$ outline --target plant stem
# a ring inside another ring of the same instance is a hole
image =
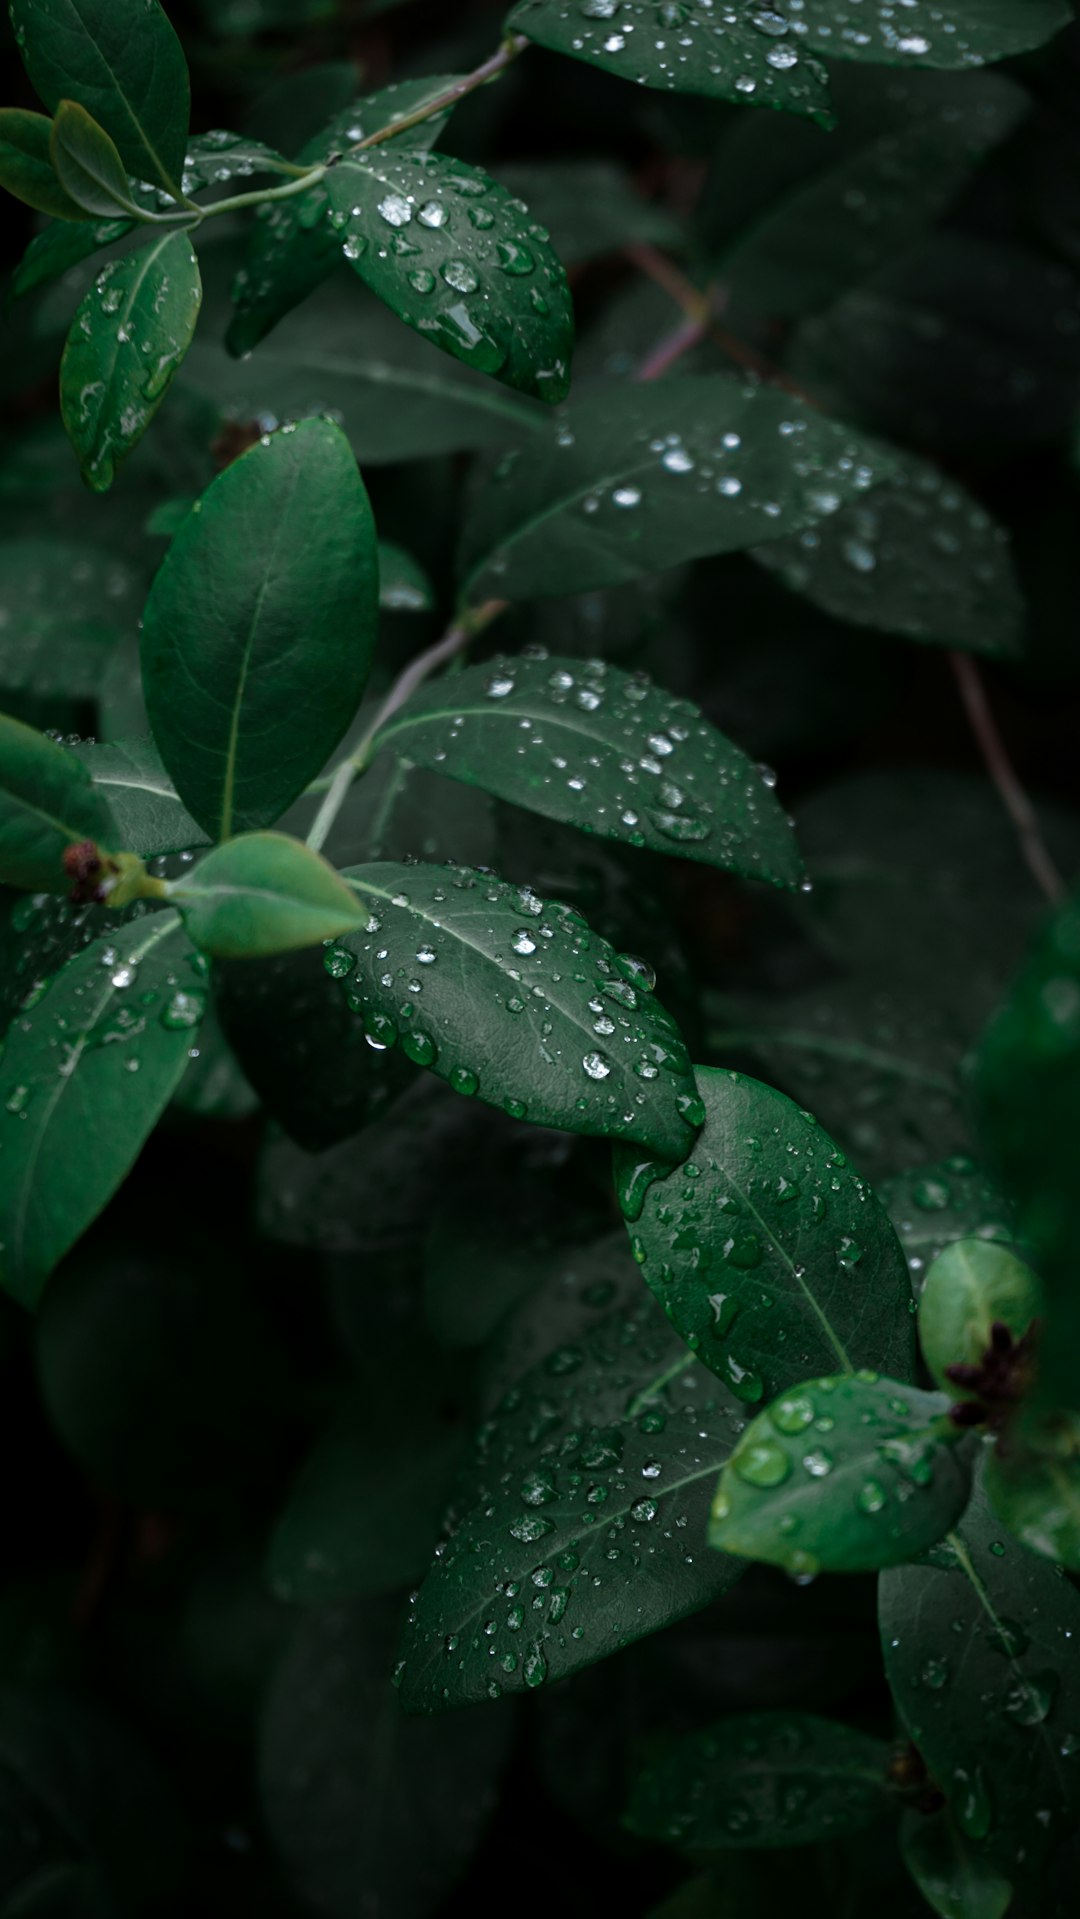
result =
[[[1016,830],[1022,854],[1037,884],[1052,903],[1058,902],[1065,893],[1064,883],[1045,843],[1034,808],[1014,769],[995,721],[977,664],[968,654],[951,649],[949,658],[968,720],[993,783]]]
[[[453,83],[438,95],[347,149],[348,154],[367,150],[395,137],[400,133],[433,117],[499,75],[530,44],[523,35],[510,35],[493,55],[470,74]]]
[[[310,189],[321,182],[328,170],[325,162],[279,187],[235,195],[198,208],[200,222],[222,214],[283,200]]]

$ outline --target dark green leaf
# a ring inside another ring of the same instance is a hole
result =
[[[900,1823],[900,1842],[905,1864],[930,1907],[944,1919],[1003,1919],[1012,1899],[1012,1885],[1000,1875],[962,1831],[948,1807],[933,1813],[907,1812]]]
[[[757,9],[756,16],[741,18],[732,8],[720,16],[707,0],[619,0],[517,0],[507,24],[539,44],[583,60],[638,84],[810,114],[827,124],[829,99],[824,68],[790,32],[788,18],[770,6]]]
[[[1080,1571],[1080,1416],[1066,1413],[1024,1417],[1022,1412],[1011,1424],[986,1461],[985,1486],[990,1505],[1005,1525],[1031,1550],[1075,1573]]]
[[[69,751],[16,720],[0,714],[0,881],[32,891],[66,892],[70,883],[62,865],[65,848],[76,841],[93,840],[114,851],[115,827],[107,799],[92,786],[89,775]]]
[[[885,1810],[890,1749],[885,1742],[813,1714],[778,1712],[738,1714],[671,1744],[636,1782],[624,1823],[638,1836],[676,1845],[697,1855],[714,1849],[804,1846],[857,1831]]]
[[[148,710],[157,745],[184,803],[212,838],[272,825],[322,767],[357,711],[369,668],[377,621],[377,565],[374,527],[367,495],[343,434],[327,421],[310,421],[258,444],[219,475],[177,534],[155,580],[145,613],[142,659]]]
[[[1014,1244],[1016,1233],[1012,1209],[989,1176],[966,1155],[954,1155],[944,1160],[921,1164],[882,1182],[876,1191],[889,1214],[908,1259],[914,1290],[918,1293],[924,1283],[926,1268],[946,1246],[959,1239],[974,1238],[994,1243]]]
[[[569,387],[574,315],[565,272],[541,228],[488,175],[437,152],[395,151],[391,142],[345,158],[326,175],[331,227],[338,233],[345,256],[364,283],[400,317],[451,356],[526,393],[552,403],[564,399]]]
[[[157,0],[9,0],[15,36],[32,84],[51,112],[66,98],[80,103],[113,139],[128,173],[174,194],[178,190],[187,136],[190,93],[188,71],[181,46]]]
[[[174,884],[169,892],[183,914],[188,935],[199,949],[219,959],[261,958],[322,943],[362,925],[368,918],[356,895],[321,856],[297,840],[279,832],[241,834],[214,849],[198,863],[190,877]]]
[[[463,1472],[454,1503],[457,1526],[419,1591],[405,1635],[402,1697],[408,1709],[427,1711],[538,1686],[576,1671],[707,1604],[738,1577],[738,1562],[712,1555],[700,1544],[715,1472],[726,1458],[741,1426],[738,1403],[686,1352],[650,1301],[609,1316],[575,1345],[554,1349],[511,1391],[478,1435],[475,1458]]]
[[[895,1565],[921,1554],[943,1537],[966,1507],[970,1489],[970,1463],[948,1418],[949,1402],[941,1395],[920,1392],[868,1371],[808,1380],[783,1395],[749,1424],[723,1472],[712,1509],[708,1539],[721,1550],[778,1565],[800,1578],[820,1572],[860,1572]]]
[[[481,1410],[492,1411],[522,1375],[555,1348],[577,1348],[599,1321],[620,1308],[640,1309],[641,1281],[623,1232],[619,1230],[591,1242],[579,1232],[579,1246],[546,1254],[547,1273],[503,1316],[481,1358]]]
[[[499,184],[514,197],[526,202],[532,218],[549,232],[558,256],[567,266],[642,243],[677,249],[683,244],[683,232],[677,220],[655,201],[646,200],[634,190],[626,174],[612,162],[599,160],[550,160],[542,163],[498,165]]]
[[[86,744],[72,750],[89,772],[94,786],[107,800],[115,826],[116,848],[148,859],[168,853],[193,849],[208,844],[206,835],[182,805],[151,738],[143,738],[111,744]]]
[[[50,140],[50,154],[59,180],[73,201],[89,215],[103,217],[137,213],[127,175],[115,145],[101,126],[76,101],[62,100],[57,110]]]
[[[904,65],[910,64],[949,68],[967,68],[1020,53],[1041,45],[1070,23],[1067,0],[913,0],[899,18],[892,0],[807,0],[799,15],[805,44],[831,57]]]
[[[103,546],[63,539],[29,537],[0,544],[0,599],[7,617],[0,624],[0,686],[20,693],[86,698],[97,694],[112,646],[135,627],[138,599],[138,579],[124,560]]]
[[[427,575],[417,560],[401,546],[380,540],[378,550],[379,576],[379,604],[383,611],[416,612],[430,611],[435,606],[434,591]]]
[[[957,1240],[937,1256],[927,1273],[920,1303],[918,1323],[920,1344],[926,1364],[941,1389],[956,1399],[970,1396],[947,1377],[947,1369],[954,1364],[978,1365],[990,1349],[994,1324],[1001,1321],[1018,1340],[1042,1312],[1042,1292],[1038,1279],[1009,1247],[974,1238]]]
[[[51,1270],[96,1216],[121,1183],[184,1073],[205,997],[195,953],[182,931],[179,915],[166,912],[137,920],[114,942],[100,939],[71,960],[11,1028],[0,1061],[0,1146],[4,1175],[0,1198],[0,1280],[8,1292],[27,1306],[34,1305]]]
[[[47,117],[21,108],[0,108],[0,186],[30,207],[66,222],[83,222],[89,217],[83,205],[71,197],[56,172],[50,146],[52,124]]]
[[[788,539],[756,549],[753,557],[792,589],[834,616],[876,630],[990,655],[1019,653],[1026,614],[1005,531],[964,489],[927,462],[882,448],[896,463],[896,471],[865,500],[844,506],[832,517]]]
[[[602,1137],[625,1137],[678,1160],[691,1146],[702,1113],[689,1060],[673,1019],[653,998],[639,961],[625,959],[592,932],[577,912],[470,869],[382,863],[353,868],[345,874],[370,915],[365,932],[349,935],[326,959],[375,1044],[396,1044],[415,1064],[428,1066],[465,1096],[476,1095],[516,1117]]]
[[[618,585],[708,554],[738,550],[809,527],[893,472],[892,462],[840,427],[774,387],[749,385],[732,375],[674,376],[647,386],[610,388],[570,404],[549,431],[508,454],[474,496],[462,543],[467,597],[545,597]]]
[[[52,279],[65,274],[95,251],[122,238],[131,231],[134,224],[132,220],[115,220],[100,222],[65,221],[52,223],[32,239],[12,277],[9,298],[13,300]]]
[[[183,188],[188,195],[213,186],[223,185],[237,178],[245,179],[265,173],[298,174],[303,168],[285,159],[281,154],[261,141],[224,130],[215,130],[188,140],[184,163]]]
[[[903,1380],[913,1375],[914,1339],[909,1278],[897,1236],[878,1201],[815,1120],[775,1089],[732,1072],[698,1068],[695,1076],[706,1114],[704,1129],[684,1163],[674,1168],[621,1147],[615,1156],[616,1185],[644,1276],[677,1328],[701,1359],[748,1402],[771,1397],[817,1366],[834,1370],[878,1363]]]
[[[121,461],[132,451],[156,413],[194,335],[201,299],[201,283],[197,260],[187,234],[172,231],[105,265],[78,309],[66,344],[61,369],[61,405],[65,427],[78,455],[84,478],[96,492],[109,489]]]
[[[274,78],[252,102],[245,115],[243,124],[245,133],[260,140],[272,142],[291,157],[325,128],[329,120],[346,109],[356,98],[357,68],[351,60],[341,59],[305,66]]]
[[[879,1582],[879,1616],[887,1675],[900,1716],[978,1857],[1012,1882],[1030,1879],[1056,1845],[1074,1832],[1080,1803],[1080,1775],[1074,1761],[1080,1698],[1080,1671],[1074,1650],[1080,1626],[1080,1596],[1059,1571],[1010,1538],[978,1493],[959,1527],[925,1564],[899,1567],[884,1574]]]

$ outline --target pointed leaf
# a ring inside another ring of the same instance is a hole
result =
[[[344,435],[328,421],[311,421],[258,444],[217,477],[178,532],[154,582],[145,612],[141,660],[148,711],[158,748],[184,803],[212,838],[272,825],[322,767],[356,713],[367,677],[377,625],[377,564],[374,526],[367,495]]]
[[[920,1302],[918,1326],[921,1349],[928,1368],[941,1389],[956,1400],[970,1396],[947,1377],[947,1369],[955,1364],[978,1365],[990,1349],[995,1321],[1004,1324],[1018,1341],[1043,1311],[1042,1290],[1036,1275],[1006,1246],[972,1238],[958,1240],[937,1256],[928,1271]]]
[[[941,1539],[963,1512],[971,1490],[968,1452],[948,1418],[949,1404],[943,1395],[923,1393],[869,1371],[808,1380],[783,1395],[748,1425],[722,1474],[712,1508],[708,1540],[721,1550],[778,1565],[799,1578],[827,1572],[867,1572],[914,1558]]]
[[[610,1315],[576,1344],[549,1352],[507,1396],[477,1437],[474,1458],[462,1473],[454,1499],[455,1528],[417,1595],[403,1639],[402,1699],[408,1710],[425,1712],[540,1686],[586,1666],[708,1604],[738,1578],[738,1564],[700,1547],[714,1474],[729,1452],[741,1425],[738,1405],[673,1336],[650,1301]]]
[[[376,736],[374,750],[389,742],[405,758],[537,812],[632,845],[667,851],[780,885],[794,885],[803,871],[790,823],[754,765],[689,702],[667,695],[641,675],[628,675],[599,661],[528,656],[494,661],[421,688]]]
[[[48,1275],[116,1191],[185,1072],[205,998],[195,954],[182,929],[179,915],[169,912],[138,919],[116,940],[97,940],[67,964],[10,1029],[0,1061],[0,1286],[26,1306],[35,1304]]]
[[[73,214],[67,218],[53,222],[31,240],[12,277],[8,298],[10,302],[47,282],[66,273],[96,251],[119,240],[132,230],[134,222],[129,220],[87,221]]]
[[[758,8],[755,15],[768,24],[758,26],[753,16],[743,19],[731,8],[719,15],[709,0],[685,0],[658,6],[654,0],[573,0],[518,0],[506,24],[542,46],[577,58],[636,83],[677,92],[703,94],[744,104],[771,106],[828,120],[827,76],[819,61],[809,57],[804,40],[797,41],[786,17],[773,8]]]
[[[928,1904],[943,1919],[1003,1919],[1012,1899],[1013,1886],[999,1874],[961,1830],[948,1806],[934,1813],[906,1812],[900,1824],[900,1843],[904,1862]]]
[[[202,291],[197,259],[186,233],[171,232],[106,265],[76,311],[61,365],[61,405],[65,427],[78,455],[85,480],[95,492],[111,487],[118,466],[135,446],[156,413],[194,335]]]
[[[50,143],[50,152],[58,178],[75,203],[91,215],[114,217],[118,214],[137,214],[127,175],[115,145],[101,126],[76,102],[62,99],[55,115]]]
[[[892,0],[806,0],[798,18],[804,38],[800,43],[830,57],[899,65],[965,69],[1037,48],[1070,23],[1071,15],[1066,0],[909,0],[899,17]]]
[[[54,112],[63,98],[76,101],[93,116],[113,140],[128,173],[175,194],[179,187],[188,126],[190,90],[187,66],[180,43],[157,0],[9,0],[17,44],[32,83],[49,110]]]
[[[704,1851],[810,1845],[862,1829],[886,1810],[890,1747],[883,1741],[813,1714],[771,1711],[731,1715],[713,1726],[670,1743],[635,1783],[624,1823],[636,1836],[678,1846],[697,1856]]]
[[[773,1088],[735,1073],[698,1067],[695,1074],[706,1117],[704,1126],[686,1162],[673,1168],[621,1146],[614,1161],[617,1190],[644,1276],[682,1336],[705,1363],[750,1402],[775,1395],[814,1366],[847,1369],[876,1362],[901,1379],[914,1375],[914,1340],[909,1276],[895,1232],[874,1195],[813,1118]]]
[[[466,868],[378,863],[345,872],[368,914],[366,931],[346,937],[327,959],[374,1044],[396,1044],[415,1063],[429,1067],[461,1093],[505,1108],[512,1116],[595,1136],[629,1138],[678,1160],[692,1144],[701,1113],[688,1056],[672,1017],[654,1000],[638,962],[625,959],[594,934],[576,911]]]
[[[190,877],[174,885],[171,895],[183,913],[187,934],[201,950],[217,958],[259,958],[318,944],[362,924],[367,918],[353,893],[328,863],[301,842],[281,833],[262,832],[241,835],[212,850],[197,866]]]
[[[345,256],[361,279],[405,321],[449,354],[515,388],[551,403],[563,399],[569,387],[574,318],[565,272],[542,230],[490,176],[438,152],[397,152],[392,142],[346,157],[326,175],[331,227],[338,233]]]
[[[0,187],[35,209],[66,222],[84,222],[89,217],[82,203],[72,198],[57,174],[51,150],[52,123],[47,117],[21,108],[2,108],[0,112]]]
[[[87,772],[69,751],[33,729],[0,714],[0,882],[32,891],[67,892],[71,883],[63,868],[63,853],[70,844],[90,839],[115,851],[116,828],[106,798],[94,788]]]
[[[704,555],[739,550],[812,525],[893,472],[891,459],[775,387],[749,385],[733,375],[676,376],[651,384],[598,391],[564,409],[557,425],[509,453],[474,494],[463,537],[464,590],[470,599],[544,597],[619,585]]]

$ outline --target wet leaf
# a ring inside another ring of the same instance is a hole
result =
[[[31,240],[11,279],[8,300],[13,300],[56,277],[63,275],[99,249],[121,239],[132,230],[134,222],[130,220],[87,221],[64,219],[53,222]]]
[[[1010,1537],[977,1493],[960,1525],[926,1563],[890,1569],[879,1582],[879,1616],[887,1675],[901,1719],[933,1778],[948,1797],[956,1822],[981,1859],[1013,1884],[1034,1880],[1053,1849],[1075,1831],[1080,1792],[1076,1755],[1080,1684],[1074,1644],[1080,1627],[1080,1597],[1060,1572]]]
[[[928,1265],[955,1240],[974,1238],[992,1243],[1014,1244],[1017,1236],[1012,1208],[988,1174],[966,1155],[953,1155],[943,1160],[917,1165],[882,1182],[876,1190],[890,1216],[906,1254],[916,1294],[922,1289]]]
[[[677,1328],[703,1362],[750,1403],[776,1394],[817,1366],[834,1371],[877,1362],[902,1379],[914,1373],[914,1336],[908,1271],[894,1231],[877,1199],[814,1119],[773,1088],[732,1072],[697,1068],[697,1085],[705,1110],[705,1125],[686,1159],[674,1167],[621,1146],[616,1153],[614,1178],[643,1275]]]
[[[632,845],[667,851],[779,885],[794,885],[803,870],[789,821],[756,767],[689,702],[671,697],[641,675],[628,675],[600,660],[505,656],[421,688],[376,736],[375,749],[391,743],[405,758],[542,814]]]
[[[204,952],[221,959],[260,958],[319,944],[363,924],[367,917],[356,896],[326,861],[298,840],[277,832],[242,834],[213,849],[197,865],[191,875],[174,885],[170,894],[182,912],[188,937]]]
[[[948,1421],[949,1402],[942,1395],[924,1393],[868,1371],[807,1380],[786,1392],[747,1427],[722,1474],[712,1509],[708,1539],[719,1549],[780,1566],[798,1578],[818,1573],[870,1571],[910,1560],[938,1542],[964,1511],[971,1490],[968,1450]]]
[[[85,481],[96,492],[111,487],[119,464],[139,441],[157,411],[193,337],[201,299],[201,282],[195,253],[186,234],[171,231],[104,266],[76,312],[61,363],[60,390],[64,424],[78,456]]]
[[[884,1741],[812,1714],[775,1711],[733,1715],[706,1729],[670,1743],[635,1783],[625,1822],[635,1835],[684,1848],[696,1856],[705,1851],[809,1845],[856,1831],[880,1816],[887,1806],[887,1769],[891,1750]]]
[[[188,140],[185,156],[183,182],[184,191],[189,194],[232,181],[268,173],[298,174],[301,168],[261,141],[224,130],[217,129]]]
[[[1026,1547],[1072,1572],[1080,1571],[1080,1416],[1068,1413],[1041,1415],[1021,1411],[986,1460],[985,1491],[995,1513]]]
[[[178,915],[170,912],[137,919],[119,935],[94,942],[66,965],[11,1026],[0,1063],[0,1284],[23,1305],[34,1306],[53,1267],[101,1210],[123,1180],[184,1073],[205,999],[205,987]]]
[[[511,1390],[477,1437],[475,1456],[463,1472],[454,1498],[452,1535],[421,1587],[404,1634],[402,1697],[408,1710],[427,1711],[536,1687],[587,1666],[710,1602],[738,1577],[737,1562],[707,1552],[702,1539],[713,1480],[741,1428],[738,1403],[687,1353],[650,1301],[610,1315],[576,1344],[551,1351]]]
[[[122,850],[111,845],[117,833],[107,799],[93,787],[89,775],[70,752],[42,734],[5,715],[0,715],[0,880],[29,891],[66,892],[71,884],[62,865],[65,849],[72,843],[90,839],[112,850]]]
[[[1070,23],[1066,0],[914,0],[898,19],[892,0],[807,0],[800,16],[808,46],[832,57],[902,65],[909,64],[948,68],[968,68],[1038,47]]]
[[[175,193],[181,176],[190,105],[189,73],[180,43],[157,0],[9,0],[15,38],[33,86],[51,112],[65,99],[74,100],[96,119],[114,141],[129,174]]]
[[[900,1822],[900,1843],[905,1864],[927,1902],[942,1919],[1003,1919],[1011,1902],[1013,1890],[962,1831],[948,1807],[934,1813],[908,1812]]]
[[[740,550],[812,525],[890,474],[893,466],[855,436],[774,387],[748,385],[733,375],[715,374],[696,378],[676,375],[650,385],[595,392],[567,406],[546,433],[509,452],[474,494],[463,537],[464,592],[469,599],[546,597],[620,585],[704,555]]]
[[[344,255],[365,284],[403,320],[453,357],[528,394],[554,404],[565,397],[569,387],[574,317],[564,270],[540,226],[487,174],[438,152],[396,151],[389,141],[366,152],[349,155],[328,172],[329,224],[339,237]]]
[[[138,604],[138,576],[125,561],[102,545],[58,538],[30,537],[0,543],[0,685],[13,691],[89,699],[97,694],[113,646],[135,626]]]
[[[377,620],[377,566],[374,527],[368,497],[343,434],[328,421],[310,421],[256,445],[216,478],[177,533],[155,580],[145,612],[142,661],[147,706],[156,741],[184,804],[215,839],[273,824],[324,764],[358,709],[370,665]]]
[[[632,1138],[676,1159],[691,1146],[701,1112],[689,1060],[675,1023],[654,998],[637,961],[626,960],[593,933],[576,911],[466,868],[381,863],[349,869],[345,875],[369,915],[365,932],[350,934],[328,953],[326,961],[375,1044],[399,1047],[413,1063],[429,1067],[465,1096],[477,1096],[517,1117],[596,1136]]]
[[[52,124],[48,117],[20,108],[2,108],[0,112],[0,186],[27,205],[65,222],[80,223],[89,217],[83,205],[72,198],[57,174],[50,147]]]
[[[127,175],[115,145],[101,126],[76,101],[62,100],[56,113],[50,141],[50,152],[57,177],[72,200],[88,214],[99,217],[111,217],[137,213]]]
[[[205,846],[208,838],[181,803],[150,737],[109,744],[86,744],[71,750],[89,772],[93,785],[107,801],[115,827],[114,836],[118,850],[134,852],[144,859]]]
[[[955,1399],[971,1396],[947,1378],[947,1369],[954,1364],[978,1365],[991,1347],[993,1324],[1001,1322],[1017,1341],[1043,1311],[1042,1290],[1037,1277],[1009,1247],[971,1238],[956,1241],[939,1254],[929,1269],[921,1297],[918,1322],[920,1344],[925,1361],[939,1387]]]

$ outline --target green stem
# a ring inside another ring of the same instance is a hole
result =
[[[321,164],[279,187],[265,190],[258,190],[225,198],[198,209],[200,221],[226,213],[280,201],[309,190],[320,183],[326,175],[327,165]]]

